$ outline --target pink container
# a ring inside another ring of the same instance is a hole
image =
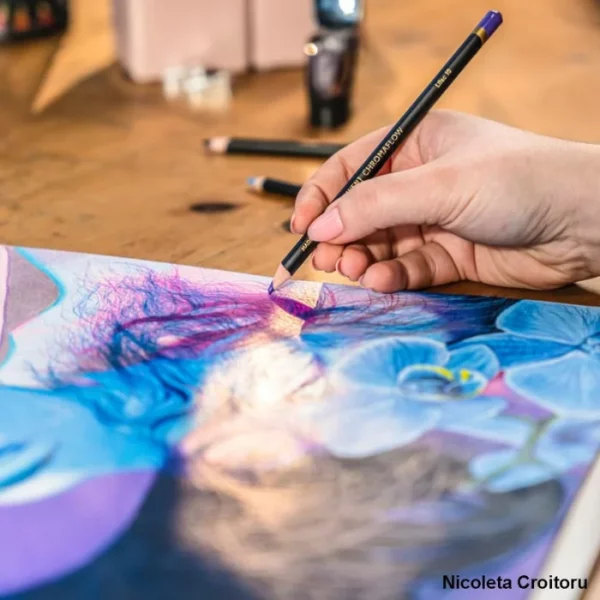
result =
[[[257,69],[262,70],[303,65],[305,61],[303,50],[304,45],[317,28],[317,24],[314,14],[314,0],[249,0],[250,6],[249,14],[250,28],[250,64]]]
[[[166,68],[195,64],[207,68],[224,69],[234,73],[244,71],[248,65],[248,47],[247,0],[220,0],[216,3],[208,0],[113,0],[113,16],[116,30],[117,52],[122,65],[134,81],[142,83],[160,80]]]
[[[197,65],[208,69],[222,69],[234,73],[244,72],[250,65],[260,70],[304,65],[303,45],[317,28],[313,10],[313,0],[189,0],[113,0],[113,11],[119,60],[132,79],[141,83],[161,80],[165,70],[172,67]]]

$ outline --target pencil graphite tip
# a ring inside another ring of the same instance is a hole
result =
[[[272,281],[271,285],[269,289],[270,293],[272,293],[281,287],[285,283],[290,279],[291,275],[284,267],[280,264],[277,269]]]
[[[503,22],[502,14],[498,11],[489,11],[484,17],[477,27],[484,30],[488,38],[492,36],[493,34]]]

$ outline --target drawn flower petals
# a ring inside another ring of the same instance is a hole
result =
[[[565,420],[561,419],[551,424],[545,434],[537,443],[535,454],[539,460],[558,470],[564,471],[581,464],[586,464],[592,461],[600,449],[600,422],[595,422],[572,420]]]
[[[406,367],[417,364],[434,365],[442,365],[448,360],[448,352],[443,344],[426,339],[419,338],[395,337],[368,343],[349,354],[346,358],[339,361],[333,367],[331,375],[333,380],[352,380],[360,382],[368,382],[373,386],[396,387],[399,373]]]
[[[600,361],[596,358],[579,351],[575,351],[556,359],[507,369],[505,381],[508,387],[527,399],[534,401],[557,414],[566,416],[591,417],[600,416]]]
[[[365,401],[362,405],[329,413],[321,417],[317,425],[318,436],[325,447],[334,455],[341,458],[360,458],[385,452],[411,443],[433,427],[437,420],[436,411],[418,405],[411,410],[406,407],[399,409],[394,399],[382,400],[374,400],[370,402]]]
[[[444,426],[446,430],[473,437],[505,444],[518,448],[525,444],[533,430],[533,426],[529,423],[525,422],[521,419],[509,416],[499,415],[491,419],[485,419],[473,422],[469,420],[449,423]]]
[[[477,457],[470,463],[470,473],[490,491],[502,493],[532,486],[552,479],[555,475],[554,469],[532,462],[521,464],[510,465],[517,457],[517,453],[513,450],[502,450]]]
[[[459,349],[474,345],[478,346],[482,345],[490,349],[497,358],[500,367],[504,369],[516,365],[559,357],[573,350],[571,345],[545,340],[523,337],[507,333],[496,333],[476,336],[453,347]]]
[[[490,349],[483,345],[469,345],[451,352],[449,361],[446,367],[451,370],[455,370],[466,369],[480,373],[485,376],[488,380],[493,378],[498,372],[500,367],[498,360],[495,355]]]
[[[523,300],[506,309],[497,319],[497,327],[505,331],[524,337],[534,338],[572,345],[578,345],[591,335],[600,332],[600,310],[560,304],[544,303],[527,300]]]
[[[441,412],[440,422],[438,426],[445,429],[461,423],[482,421],[498,415],[506,406],[506,402],[503,398],[488,396],[479,396],[470,399],[453,402],[451,401],[440,406]]]

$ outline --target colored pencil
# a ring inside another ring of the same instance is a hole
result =
[[[248,179],[248,184],[250,188],[258,192],[280,195],[295,198],[301,189],[301,186],[296,184],[290,183],[280,180],[264,177],[252,177]]]
[[[212,153],[219,154],[245,154],[266,155],[288,157],[300,157],[329,158],[345,146],[341,144],[327,143],[314,143],[286,140],[277,140],[221,137],[208,138],[204,143],[207,150]]]
[[[334,199],[336,200],[360,183],[374,178],[395,151],[405,140],[497,29],[503,22],[501,14],[496,11],[489,11],[417,99],[391,129],[388,134],[369,156]],[[285,283],[300,267],[315,249],[318,244],[309,239],[308,235],[304,235],[286,256],[278,267],[272,281],[269,291],[271,293]]]

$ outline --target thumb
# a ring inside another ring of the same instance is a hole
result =
[[[444,225],[450,215],[455,214],[459,208],[460,196],[452,191],[455,184],[448,175],[448,170],[432,163],[408,170],[381,176],[358,185],[328,207],[326,211],[313,222],[308,229],[308,237],[315,242],[328,242],[334,244],[346,244],[360,240],[376,231],[400,225]]]

